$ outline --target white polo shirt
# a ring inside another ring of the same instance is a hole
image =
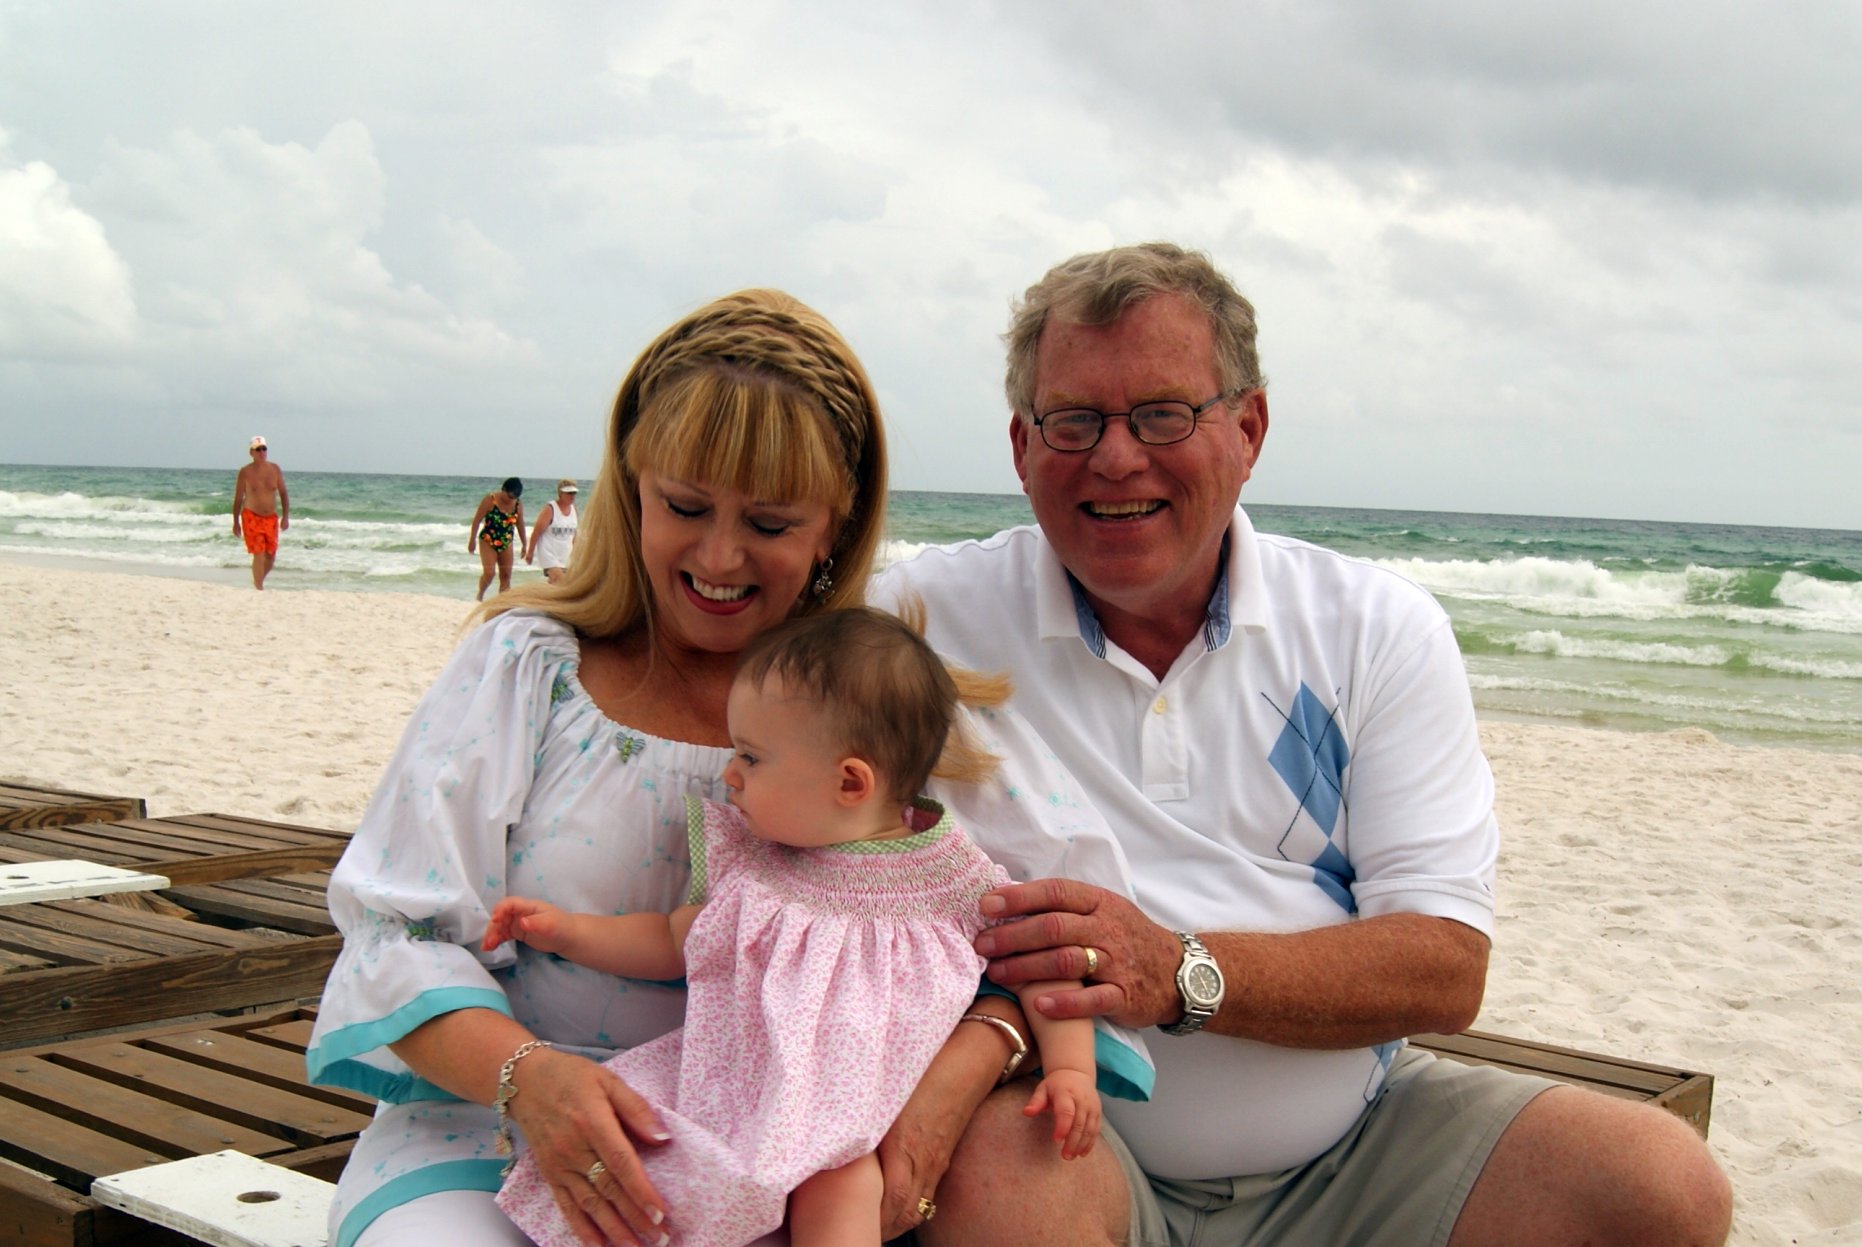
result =
[[[1229,529],[1227,565],[1200,632],[1161,680],[1110,640],[1037,526],[1017,527],[985,540],[931,548],[882,572],[870,596],[884,606],[911,592],[925,600],[931,644],[956,663],[1013,676],[1014,702],[1099,808],[1126,851],[1140,908],[1165,926],[1194,931],[1301,931],[1399,911],[1451,918],[1491,935],[1498,838],[1490,772],[1479,748],[1471,696],[1449,619],[1427,592],[1397,574],[1301,541],[1256,533],[1239,507]],[[1108,1115],[1147,1172],[1169,1178],[1209,1178],[1273,1172],[1304,1163],[1336,1142],[1372,1099],[1399,1044],[1341,1052],[1283,1048],[1206,1033],[1177,1038],[1148,1032],[1158,1082],[1150,1103],[1105,1102]],[[989,848],[988,827],[971,828],[979,843]]]

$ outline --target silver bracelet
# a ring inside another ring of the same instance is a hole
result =
[[[538,1050],[553,1047],[549,1042],[538,1039],[532,1039],[520,1045],[500,1067],[495,1097],[492,1104],[496,1114],[496,1150],[499,1155],[510,1156],[515,1152],[507,1113],[507,1103],[518,1093],[514,1081],[515,1068],[522,1059]],[[505,1173],[509,1172],[510,1166],[507,1162]]]
[[[963,1014],[959,1021],[984,1023],[1002,1032],[1011,1044],[1013,1051],[997,1080],[996,1086],[1001,1086],[1011,1079],[1028,1054],[1027,1042],[1018,1029],[1006,1019],[978,1012]]]

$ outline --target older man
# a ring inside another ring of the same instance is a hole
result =
[[[1536,1079],[1458,1065],[1403,1046],[1408,1034],[1466,1028],[1481,1004],[1491,931],[1497,831],[1466,678],[1447,617],[1425,592],[1398,576],[1302,542],[1256,533],[1237,501],[1269,430],[1252,307],[1203,256],[1162,243],[1072,258],[1027,291],[1009,332],[1010,447],[1039,525],[925,553],[887,571],[876,596],[918,593],[929,607],[931,641],[960,663],[1013,675],[1018,705],[1110,822],[1131,863],[1136,901],[1065,880],[1006,888],[984,906],[1008,921],[978,938],[997,983],[1085,977],[1085,985],[1038,1006],[1055,1017],[1097,1013],[1152,1032],[1158,1091],[1148,1105],[1108,1101],[1108,1146],[1064,1164],[1011,1087],[984,1099],[941,1178],[933,1131],[908,1120],[885,1150],[890,1183],[936,1185],[922,1244],[1426,1244],[1723,1243],[1731,1213],[1729,1188],[1698,1137],[1669,1114]]]
[[[268,441],[262,435],[253,437],[249,443],[249,463],[237,471],[232,508],[232,534],[243,538],[251,560],[251,574],[255,590],[262,590],[278,554],[280,532],[289,528],[289,498],[282,470],[269,460]]]

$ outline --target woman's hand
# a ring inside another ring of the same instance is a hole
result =
[[[918,1210],[921,1197],[935,1203],[934,1196],[971,1116],[947,1094],[925,1094],[933,1079],[929,1072],[876,1149],[884,1182],[881,1209],[882,1238],[889,1240],[917,1227],[925,1220]]]
[[[935,1203],[935,1193],[977,1108],[994,1088],[1011,1051],[1002,1035],[991,1025],[961,1021],[946,1041],[877,1148],[884,1185],[881,1210],[882,1237],[888,1240],[916,1227],[926,1220],[919,1210],[920,1199]],[[1025,1034],[1027,1023],[1013,1000],[992,995],[973,1006],[974,1011],[996,1013]]]
[[[1045,879],[996,889],[981,898],[983,915],[1002,922],[983,931],[973,945],[979,954],[991,959],[986,972],[990,981],[1010,988],[1049,979],[1086,979],[1082,988],[1042,995],[1040,1013],[1055,1019],[1101,1016],[1137,1029],[1174,1020],[1182,1012],[1174,978],[1183,948],[1172,932],[1154,922],[1124,896],[1090,885],[1065,879]]]
[[[663,1145],[670,1138],[646,1102],[610,1071],[583,1057],[550,1049],[537,1051],[520,1063],[512,1078],[520,1092],[508,1101],[508,1111],[524,1133],[525,1140],[568,1225],[582,1240],[593,1245],[657,1245],[667,1242],[667,1209],[647,1177],[635,1147]],[[590,1170],[598,1160],[606,1168],[591,1179]]]

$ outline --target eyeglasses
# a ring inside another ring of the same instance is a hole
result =
[[[1123,416],[1131,433],[1139,443],[1157,446],[1173,444],[1187,439],[1193,434],[1201,414],[1217,404],[1233,397],[1234,393],[1222,393],[1198,405],[1178,400],[1166,400],[1143,403],[1126,412],[1105,413],[1091,408],[1064,408],[1034,418],[1033,422],[1048,448],[1064,452],[1078,452],[1092,449],[1101,440],[1107,421]]]

